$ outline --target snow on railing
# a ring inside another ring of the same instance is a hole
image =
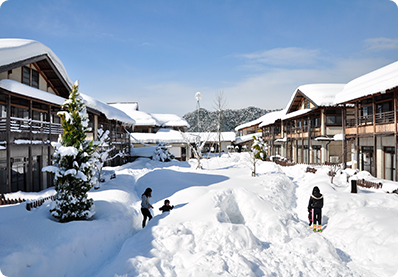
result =
[[[10,117],[10,132],[24,132],[41,133],[50,134],[50,126],[51,128],[51,134],[62,134],[63,130],[62,125],[58,123],[52,123],[45,121],[29,119],[14,117]],[[6,131],[6,118],[1,116],[0,121],[0,131]]]

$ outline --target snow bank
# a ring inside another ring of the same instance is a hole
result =
[[[132,163],[114,168],[117,177],[103,184],[99,190],[90,192],[89,196],[95,200],[96,214],[93,220],[60,224],[50,218],[48,204],[29,212],[20,204],[0,208],[0,270],[6,276],[347,276],[394,276],[398,269],[395,259],[398,252],[398,226],[395,220],[398,209],[398,196],[378,190],[359,188],[358,194],[352,194],[344,176],[337,176],[333,185],[327,175],[328,167],[319,168],[316,174],[305,173],[306,166],[300,165],[283,168],[271,162],[258,162],[258,177],[251,177],[247,153],[235,153],[203,161],[204,170],[195,170],[197,161],[161,163],[142,158]],[[324,233],[314,233],[308,228],[307,207],[310,194],[316,184],[326,198],[323,213]],[[150,202],[154,207],[154,217],[145,228],[141,229],[140,196],[148,186],[154,191]],[[165,199],[169,199],[174,208],[171,212],[162,214],[159,210]]]

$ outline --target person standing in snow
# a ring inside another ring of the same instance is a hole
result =
[[[316,185],[313,189],[312,194],[309,201],[308,208],[309,212],[311,209],[312,213],[312,217],[313,229],[314,232],[319,231],[317,232],[322,232],[322,225],[321,227],[322,221],[322,210],[324,202],[323,200],[323,196],[320,192],[319,188]],[[310,224],[311,226],[311,222],[310,220]]]
[[[151,188],[147,188],[140,198],[142,199],[141,206],[141,211],[143,215],[144,219],[143,217],[142,227],[144,228],[145,227],[147,218],[149,218],[148,222],[149,221],[152,219],[152,216],[149,209],[154,207],[149,203],[149,199],[151,196],[152,190]]]
[[[168,212],[174,208],[174,205],[170,206],[170,202],[167,198],[164,202],[164,205],[160,208],[158,209],[162,211],[162,213],[167,212]]]

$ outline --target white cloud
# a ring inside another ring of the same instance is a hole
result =
[[[8,0],[0,0],[0,9],[2,5],[2,4]]]
[[[241,108],[249,106],[255,106],[269,109],[284,108],[296,88],[301,85],[319,83],[346,83],[357,77],[370,72],[388,64],[389,61],[382,59],[341,59],[336,61],[328,67],[304,69],[291,69],[275,68],[263,73],[250,76],[238,82],[234,85],[224,89],[227,98],[231,108]]]
[[[398,38],[396,39],[386,38],[380,37],[382,38],[373,38],[365,40],[365,46],[366,50],[373,51],[380,51],[387,50],[398,49]]]
[[[288,66],[301,67],[316,64],[320,59],[320,51],[313,49],[306,49],[295,47],[290,47],[286,48],[277,48],[261,52],[257,52],[246,54],[237,55],[239,57],[244,58],[248,60],[251,64],[258,64],[276,66]]]

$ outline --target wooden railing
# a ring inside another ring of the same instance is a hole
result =
[[[381,182],[377,183],[375,182],[367,181],[364,179],[358,179],[357,181],[357,185],[362,187],[369,188],[381,189],[382,188],[382,184]]]
[[[0,206],[7,205],[16,204],[21,203],[27,201],[24,199],[20,199],[22,198],[16,199],[8,199],[7,197],[7,200],[3,194],[2,194],[0,198]]]
[[[394,121],[394,111],[387,111],[389,112],[377,113],[375,115],[375,122],[376,124],[380,124],[393,123]],[[358,117],[358,125],[360,126],[364,126],[373,125],[373,115],[365,115],[367,116],[362,116]],[[346,120],[346,127],[355,127],[357,123],[356,119],[355,118],[351,118]]]
[[[314,173],[315,174],[317,170],[317,169],[311,167],[307,167],[306,169],[306,173]]]
[[[21,203],[26,202],[26,209],[29,211],[34,208],[36,208],[42,205],[45,201],[50,199],[53,200],[54,196],[50,196],[43,198],[42,198],[35,200],[27,200],[19,198],[20,199],[11,199],[7,198],[2,194],[0,198],[0,206],[5,205],[17,204]]]
[[[42,205],[45,201],[50,199],[53,200],[54,198],[54,196],[51,196],[47,197],[39,199],[32,201],[27,202],[26,204],[26,208],[29,212],[32,208],[36,208]]]
[[[377,113],[375,116],[376,125],[377,124],[381,124],[390,123],[394,122],[394,111],[388,111],[390,112]]]
[[[63,134],[63,128],[61,124],[57,123],[51,123],[46,121],[42,121],[30,119],[19,118],[15,117],[10,117],[10,132],[28,132],[32,131],[32,133],[39,133],[50,134],[50,126],[51,128],[51,134]],[[6,118],[2,117],[0,120],[0,131],[7,131],[6,126]]]

